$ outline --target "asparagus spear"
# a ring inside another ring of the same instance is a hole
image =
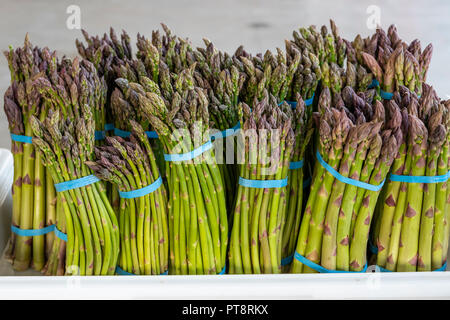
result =
[[[32,46],[27,35],[23,47],[15,50],[11,48],[5,55],[8,61],[11,74],[11,86],[5,94],[5,109],[9,122],[9,126],[12,133],[22,135],[31,136],[31,129],[29,121],[31,115],[45,117],[47,106],[41,101],[41,97],[33,85],[33,80],[38,76],[43,75],[50,76],[56,72],[56,56],[54,52],[50,52],[47,48],[42,49]],[[13,215],[12,224],[22,229],[40,229],[45,227],[45,209],[51,207],[45,200],[45,173],[43,169],[39,153],[36,153],[31,143],[12,142],[12,149],[15,159],[15,182],[13,188]],[[17,236],[13,234],[11,239],[10,246],[7,250],[7,258],[12,261],[15,269],[22,270],[27,269],[31,262],[35,270],[41,270],[45,260],[44,236],[30,237]]]

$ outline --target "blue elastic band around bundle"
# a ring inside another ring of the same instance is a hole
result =
[[[109,123],[105,124],[104,130],[106,131],[110,131],[114,130],[114,124],[112,123]]]
[[[372,89],[379,86],[379,81],[377,79],[373,79],[371,83],[368,87],[368,89]]]
[[[146,134],[148,138],[153,139],[158,139],[158,134],[154,131],[145,131]]]
[[[41,229],[21,229],[15,226],[11,225],[11,231],[16,234],[20,236],[41,236],[47,234],[51,232],[54,232],[56,236],[62,240],[67,242],[67,235],[63,233],[58,229],[57,229],[56,225],[51,225]]]
[[[319,152],[317,150],[316,155],[316,156],[320,164],[332,175],[338,180],[344,183],[355,186],[361,188],[373,191],[377,191],[381,190],[385,182],[385,178],[379,185],[373,185],[356,180],[346,177],[343,176],[328,164],[324,161]]]
[[[57,192],[61,192],[69,190],[83,187],[97,182],[101,180],[100,179],[93,175],[89,175],[81,178],[64,182],[58,183],[54,185]]]
[[[392,93],[386,92],[381,89],[380,90],[380,94],[383,99],[387,100],[391,100],[393,98],[394,94]]]
[[[287,186],[288,182],[288,178],[287,177],[283,179],[279,180],[252,180],[239,177],[239,185],[241,185],[245,187],[254,188],[281,188]]]
[[[289,101],[285,100],[281,102],[277,105],[279,106],[284,102],[285,102],[290,105],[292,109],[295,109],[297,106],[297,102],[293,101]],[[313,93],[312,97],[306,100],[304,100],[305,106],[309,106],[313,104],[315,93]]]
[[[315,93],[313,93],[312,97],[304,101],[305,105],[308,106],[312,105],[314,100]]]
[[[114,135],[119,136],[123,138],[127,138],[132,134],[128,131],[123,130],[116,128],[112,129],[114,130]]]
[[[433,270],[431,271],[433,272],[441,272],[446,271],[447,267],[447,262],[445,262],[443,266],[437,269]],[[377,265],[376,264],[376,268],[378,268],[380,272],[395,272],[384,268]]]
[[[122,269],[118,266],[116,266],[116,273],[119,275],[121,275],[132,276],[136,274],[130,273]],[[168,270],[164,272],[159,275],[168,275]]]
[[[211,141],[209,141],[197,148],[187,153],[179,154],[164,154],[164,157],[165,161],[170,161],[174,162],[179,161],[186,161],[191,160],[197,157],[212,148],[213,145],[212,145]]]
[[[125,192],[119,191],[119,194],[120,198],[130,199],[135,198],[141,197],[151,193],[157,190],[162,184],[162,180],[161,176],[151,184],[145,187],[138,189],[130,191]]]
[[[59,230],[56,226],[56,224],[54,230],[55,236],[64,241],[67,242],[68,240],[67,234],[64,233]]]
[[[439,183],[446,182],[450,177],[450,172],[449,170],[446,174],[438,176],[415,176],[399,175],[395,175],[391,174],[389,178],[390,178],[391,181],[401,182],[412,183]]]
[[[101,140],[105,139],[106,133],[106,131],[95,131],[95,140]]]
[[[32,144],[32,137],[28,136],[19,135],[13,134],[11,132],[10,137],[11,135],[11,140],[18,142],[26,143],[31,144]]]
[[[289,167],[289,169],[293,170],[302,168],[304,164],[304,160],[302,159],[303,160],[292,162],[290,162]]]
[[[291,256],[286,257],[281,260],[281,265],[284,266],[291,264],[292,260],[293,262],[294,254],[289,255]]]
[[[226,271],[226,265],[225,265],[220,272],[220,273],[217,274],[219,275],[224,275]]]
[[[37,236],[41,236],[51,232],[54,231],[55,226],[53,225],[48,226],[40,229],[21,229],[15,226],[11,225],[11,231],[16,234],[20,236],[31,236],[29,237]]]
[[[319,272],[320,273],[362,273],[366,272],[367,268],[367,261],[362,271],[354,271],[334,270],[330,270],[323,267],[313,262],[301,255],[297,252],[294,253],[294,258],[305,265],[314,270]]]
[[[388,100],[394,99],[393,98],[394,94],[389,92],[383,91],[381,88],[380,90],[380,95],[383,99]],[[420,95],[416,96],[419,98],[422,96]]]
[[[213,134],[210,136],[212,140],[226,138],[233,135],[241,128],[240,123],[239,121],[235,126],[229,129],[224,130],[220,132],[217,132]]]

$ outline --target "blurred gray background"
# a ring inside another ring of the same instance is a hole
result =
[[[196,45],[202,45],[202,38],[206,37],[213,41],[218,48],[232,52],[243,43],[248,51],[255,53],[284,46],[284,39],[290,38],[293,30],[301,26],[329,24],[328,20],[332,18],[336,21],[342,36],[352,40],[358,32],[363,36],[371,35],[370,23],[374,13],[373,6],[378,6],[382,28],[386,28],[394,22],[397,26],[400,37],[409,42],[415,38],[421,39],[423,49],[430,41],[435,46],[430,70],[428,74],[428,82],[433,85],[442,98],[450,98],[450,88],[448,84],[450,48],[450,0],[413,1],[409,0],[364,1],[338,0],[277,0],[161,0],[147,1],[129,0],[125,1],[115,0],[0,0],[0,47],[2,51],[7,49],[10,44],[14,47],[21,46],[27,31],[34,45],[45,46],[72,57],[77,54],[74,42],[76,38],[81,38],[81,30],[67,28],[66,21],[70,16],[65,12],[70,5],[77,5],[81,10],[81,27],[91,34],[104,34],[112,25],[118,32],[125,28],[134,41],[137,32],[151,37],[151,31],[160,27],[159,23],[164,21],[178,36],[187,37]],[[0,147],[10,148],[7,122],[2,107],[0,113]],[[9,84],[10,79],[6,59],[2,56],[0,60],[0,90],[3,94]]]

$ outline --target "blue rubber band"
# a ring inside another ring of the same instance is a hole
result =
[[[123,138],[128,138],[131,134],[131,132],[123,130],[116,128],[112,129],[114,130],[114,135],[119,136]]]
[[[284,102],[285,102],[290,105],[292,109],[295,109],[297,106],[297,102],[293,101],[289,101],[285,100],[281,102],[277,105],[279,106]],[[312,97],[306,100],[304,100],[305,106],[309,106],[313,104],[315,93],[313,93]]]
[[[433,270],[431,271],[433,272],[442,272],[446,271],[447,266],[447,262],[445,262],[443,266],[437,269]],[[380,272],[395,272],[384,268],[377,265],[375,267],[379,269]]]
[[[54,231],[54,225],[52,225],[45,227],[41,229],[21,229],[15,226],[11,225],[11,231],[16,234],[20,236],[31,236],[29,237],[37,236],[41,236],[51,232]]]
[[[372,82],[368,87],[368,89],[372,89],[375,88],[379,86],[379,81],[377,79],[373,79]]]
[[[289,167],[289,169],[293,170],[302,168],[304,164],[304,160],[302,159],[303,160],[292,162],[290,162]]]
[[[67,234],[64,233],[59,230],[56,226],[56,224],[54,230],[55,236],[64,241],[67,242],[68,240]]]
[[[434,272],[441,272],[446,271],[447,266],[447,262],[445,262],[443,266],[435,270],[432,271]]]
[[[314,100],[315,92],[314,92],[311,98],[304,100],[305,105],[308,106],[312,105]]]
[[[288,182],[288,178],[287,177],[283,179],[279,180],[251,180],[240,177],[239,178],[239,185],[241,185],[245,187],[254,188],[281,188],[287,186]]]
[[[393,98],[394,94],[389,92],[383,91],[381,88],[380,90],[380,95],[383,99],[388,100],[394,99]],[[422,96],[420,95],[416,96],[419,98]]]
[[[156,131],[145,131],[146,134],[148,138],[153,139],[158,139],[158,133],[157,135]]]
[[[89,175],[78,179],[58,183],[54,185],[57,192],[61,192],[69,190],[83,187],[97,182],[101,180],[100,179],[93,175]]]
[[[118,275],[133,276],[136,274],[130,273],[122,269],[118,266],[116,266],[116,270],[115,270]],[[164,272],[159,275],[168,275],[168,270]]]
[[[306,187],[310,186],[311,182],[312,182],[312,178],[311,177],[307,178],[307,179],[303,181],[303,188],[308,188]]]
[[[177,154],[164,154],[164,157],[165,161],[173,161],[171,162],[180,161],[187,161],[195,158],[212,148],[213,145],[212,145],[211,141],[209,141],[197,148],[187,153]]]
[[[11,132],[10,137],[11,135],[11,140],[18,142],[26,143],[31,144],[32,144],[32,137],[28,136],[19,135],[13,134]]]
[[[301,255],[296,251],[294,254],[294,258],[305,265],[312,269],[319,272],[320,273],[362,273],[366,272],[367,268],[367,261],[362,271],[354,271],[334,270],[330,270],[323,267],[313,262]]]
[[[210,136],[212,140],[226,138],[235,134],[241,127],[240,122],[238,122],[235,126],[229,129],[224,130],[220,132],[215,133],[211,135]]]
[[[106,131],[95,131],[95,140],[104,140],[106,135]]]
[[[122,269],[118,266],[116,266],[116,273],[119,275],[136,275],[132,273],[130,273]]]
[[[386,92],[381,89],[380,90],[380,94],[383,99],[387,100],[391,100],[393,98],[394,94],[392,93]]]
[[[217,274],[219,275],[224,275],[226,271],[226,264],[221,271],[221,272]]]
[[[130,191],[125,192],[119,191],[119,194],[120,198],[130,199],[135,198],[141,197],[151,193],[157,190],[162,184],[162,180],[161,176],[151,184],[145,187],[138,189]]]
[[[110,131],[114,130],[114,124],[112,123],[109,123],[105,124],[104,130],[106,131]]]
[[[438,176],[415,176],[399,175],[395,175],[391,174],[389,178],[390,178],[391,181],[401,182],[412,183],[439,183],[446,182],[450,177],[450,172],[449,170],[446,174]]]
[[[318,160],[321,165],[332,175],[338,180],[344,183],[356,186],[357,187],[377,192],[378,191],[382,188],[384,184],[386,179],[385,179],[378,185],[373,185],[356,180],[346,177],[343,176],[328,164],[324,161],[319,152],[317,150],[316,155]]]
[[[56,226],[57,225],[51,225],[41,229],[21,229],[17,227],[13,226],[11,226],[11,231],[16,234],[20,236],[41,236],[47,234],[51,232],[54,232],[57,237],[62,240],[66,242],[67,242],[67,234],[64,233],[59,230]]]
[[[293,260],[294,256],[294,254],[289,255],[291,256],[286,257],[281,260],[281,265],[284,266],[291,264]]]

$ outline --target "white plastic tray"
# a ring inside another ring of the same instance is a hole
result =
[[[93,277],[0,277],[0,299],[146,299],[288,299],[414,299],[450,299],[450,272],[428,273],[394,273],[390,274],[370,273],[354,275],[345,274],[259,275],[183,276],[137,276]]]

